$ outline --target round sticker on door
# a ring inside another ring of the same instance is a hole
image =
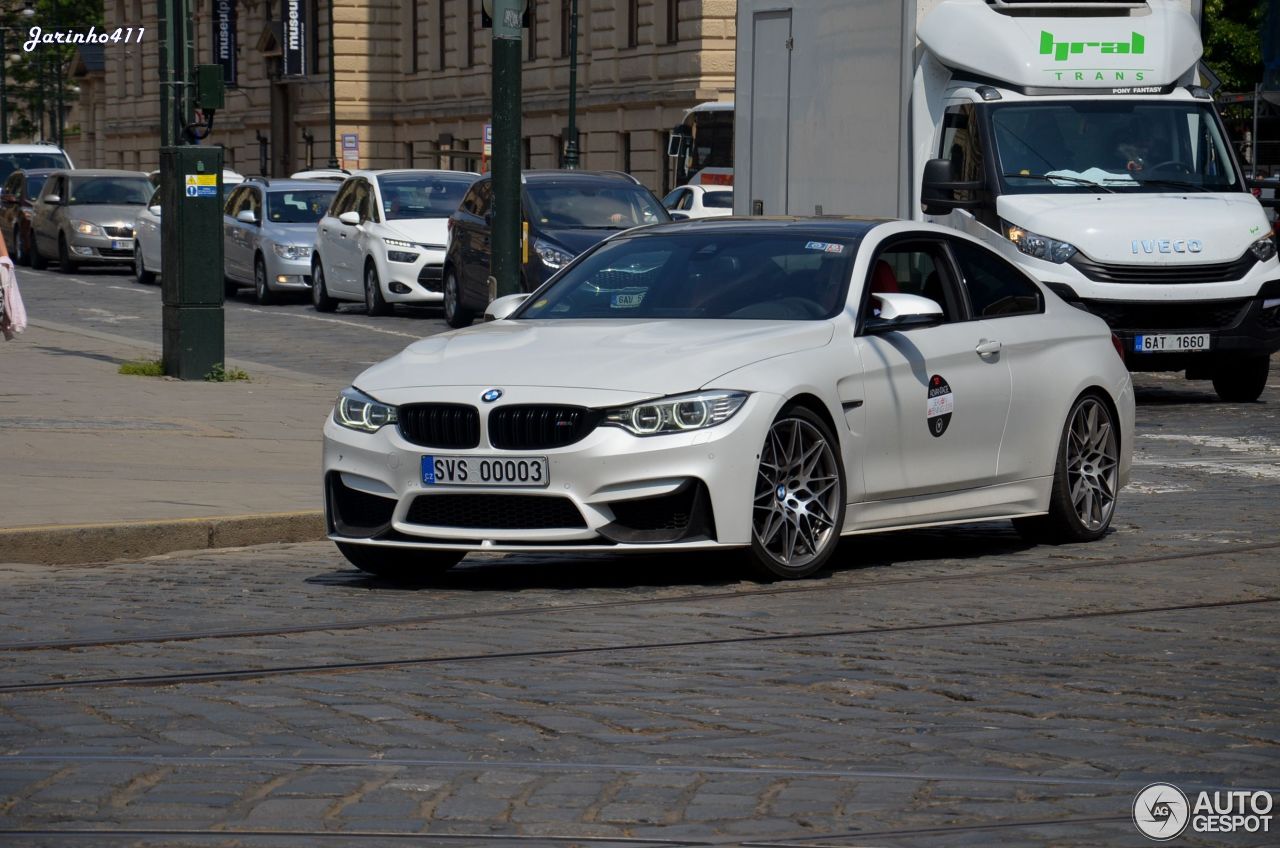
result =
[[[927,423],[932,436],[939,437],[945,433],[951,419],[954,408],[954,397],[951,388],[945,379],[938,375],[934,375],[929,379],[927,406]]]

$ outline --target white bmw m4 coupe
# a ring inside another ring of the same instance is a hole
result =
[[[582,255],[536,292],[494,300],[485,324],[424,339],[363,373],[341,394],[324,430],[324,480],[329,536],[356,567],[389,578],[411,579],[454,566],[467,552],[736,551],[765,579],[806,577],[829,563],[841,535],[1007,518],[1031,539],[1086,542],[1106,533],[1129,471],[1134,423],[1134,392],[1117,343],[1103,321],[1067,304],[979,241],[933,225],[895,221],[754,218],[657,225],[623,232]]]

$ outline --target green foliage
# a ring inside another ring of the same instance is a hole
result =
[[[1261,30],[1265,14],[1265,3],[1260,0],[1204,0],[1205,31],[1205,52],[1204,61],[1222,80],[1223,90],[1230,92],[1250,92],[1263,77]]]
[[[164,370],[161,360],[144,360],[142,361],[132,361],[123,363],[119,366],[118,373],[125,375],[148,376],[164,376]]]
[[[34,26],[46,33],[87,31],[92,25],[101,33],[103,24],[103,2],[97,0],[34,0],[35,14],[29,17],[22,15],[23,3],[8,3],[0,12],[0,27],[4,28],[4,60],[6,64],[10,139],[15,140],[30,138],[53,139],[57,97],[57,79],[63,79],[63,104],[68,108],[77,97],[68,76],[76,55],[78,44],[37,44],[29,53],[24,48]]]
[[[251,381],[248,373],[241,369],[236,367],[228,368],[222,363],[215,363],[212,367],[209,373],[205,374],[204,380],[212,382]]]

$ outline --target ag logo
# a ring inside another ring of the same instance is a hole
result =
[[[1176,838],[1186,829],[1190,818],[1190,806],[1184,793],[1174,785],[1166,783],[1156,783],[1147,786],[1138,793],[1134,800],[1132,813],[1134,824],[1143,835],[1155,841],[1166,841]]]
[[[951,388],[944,378],[938,375],[932,375],[929,380],[927,403],[927,423],[932,436],[939,437],[945,433],[951,419],[954,408],[954,397]]]

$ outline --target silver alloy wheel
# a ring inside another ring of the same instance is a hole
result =
[[[1078,404],[1069,423],[1065,451],[1067,483],[1075,514],[1081,525],[1088,530],[1095,531],[1106,526],[1115,507],[1118,478],[1118,444],[1110,414],[1098,399],[1089,396]]]
[[[371,313],[376,309],[376,301],[374,295],[374,289],[375,283],[372,272],[372,265],[366,268],[364,279],[365,303],[367,311]]]
[[[270,295],[270,291],[267,283],[265,267],[262,262],[255,262],[255,282],[256,294],[259,301],[263,302],[268,299]]]
[[[766,439],[760,458],[753,512],[753,533],[761,548],[780,565],[789,568],[800,568],[811,562],[839,536],[835,523],[840,507],[841,490],[836,456],[824,434],[808,421],[793,417],[784,417],[774,423]]]
[[[317,263],[313,265],[312,276],[312,299],[313,305],[318,311],[322,306],[322,300],[327,294],[322,266]]]

